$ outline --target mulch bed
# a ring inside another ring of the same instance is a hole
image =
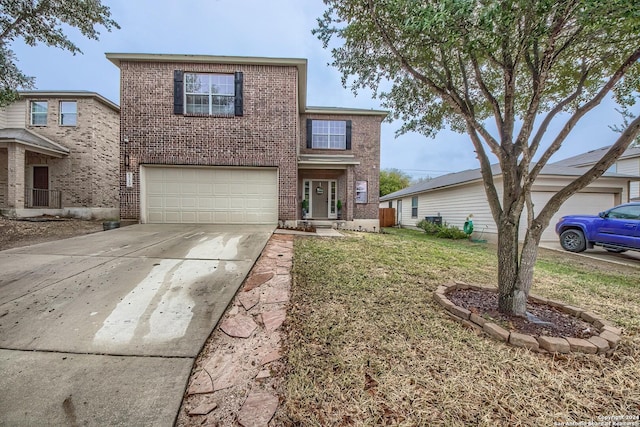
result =
[[[502,326],[506,329],[533,336],[570,337],[586,339],[599,334],[594,326],[580,319],[563,312],[551,306],[530,301],[528,303],[528,312],[537,318],[535,322],[523,317],[507,315],[498,311],[498,294],[490,290],[457,289],[447,293],[447,298],[453,303]]]

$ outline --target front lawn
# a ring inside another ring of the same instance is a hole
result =
[[[640,411],[640,269],[586,262],[572,255],[542,251],[537,267],[533,293],[593,310],[624,329],[623,340],[612,358],[578,354],[555,356],[537,354],[496,342],[450,319],[432,299],[432,293],[438,285],[456,280],[482,284],[495,284],[496,270],[495,247],[464,241],[440,240],[415,231],[388,229],[389,234],[350,233],[346,238],[298,238],[295,242],[292,295],[287,324],[285,400],[274,421],[279,424],[318,425],[494,426],[541,425],[575,422],[603,422],[606,416],[625,416],[635,420]]]

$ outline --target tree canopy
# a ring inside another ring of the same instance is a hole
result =
[[[524,316],[541,234],[563,202],[602,175],[626,149],[640,131],[640,119],[634,109],[640,88],[640,2],[624,0],[449,0],[427,1],[403,0],[325,0],[327,9],[314,31],[327,48],[332,42],[333,65],[342,72],[344,84],[354,89],[371,88],[382,100],[383,106],[404,122],[400,132],[416,131],[431,137],[446,127],[468,135],[471,148],[477,153],[488,202],[498,229],[498,276],[500,309],[507,312]],[[532,188],[542,170],[580,120],[608,97],[612,97],[628,119],[618,138],[604,157],[581,176],[557,192],[545,206],[534,206],[531,197]],[[518,227],[526,206],[528,230],[520,253]],[[496,156],[501,169],[501,189],[497,188],[491,167],[490,153]],[[558,133],[549,132],[551,122],[566,118]]]
[[[19,89],[31,89],[34,85],[34,78],[24,74],[16,64],[17,57],[10,46],[14,40],[21,39],[29,46],[34,46],[39,43],[63,49],[75,54],[82,53],[78,46],[68,38],[64,31],[66,26],[76,28],[85,37],[98,40],[99,33],[96,27],[101,25],[109,31],[120,26],[111,18],[110,9],[102,4],[100,0],[0,0],[0,107],[15,100]]]
[[[411,181],[411,177],[407,174],[398,169],[392,168],[387,169],[382,169],[380,172],[380,196],[384,196],[407,187],[409,186]]]

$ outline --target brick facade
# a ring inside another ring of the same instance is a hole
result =
[[[343,169],[338,170],[326,169],[309,169],[300,171],[299,191],[298,198],[302,198],[302,183],[304,179],[337,179],[338,188],[337,198],[343,202],[343,218],[349,221],[356,219],[378,219],[379,191],[380,144],[380,127],[383,116],[379,115],[321,114],[301,114],[300,154],[343,155],[352,155],[357,165],[348,165]],[[351,120],[351,150],[337,150],[313,149],[307,148],[307,119],[330,120]],[[356,203],[355,192],[356,181],[367,181],[368,198],[366,204]]]
[[[93,92],[33,91],[20,93],[21,99],[0,110],[3,138],[0,148],[0,209],[6,214],[13,216],[26,216],[48,214],[89,218],[116,218],[119,207],[119,173],[118,169],[119,149],[119,110],[117,105]],[[30,188],[34,187],[34,167],[47,166],[49,192],[44,206],[30,205],[25,197],[25,192],[31,195]],[[72,101],[76,103],[76,125],[60,125],[60,101]],[[31,124],[30,106],[35,101],[47,102],[46,124],[35,126]],[[13,155],[19,147],[20,151],[17,158]],[[37,135],[29,136],[23,129]],[[32,138],[41,140],[37,143],[32,142]]]
[[[121,218],[140,218],[140,165],[184,165],[278,167],[279,216],[282,221],[295,219],[297,169],[296,148],[298,128],[297,91],[298,79],[297,70],[295,66],[235,65],[196,63],[120,62],[122,91],[121,98],[121,175],[120,188],[122,193]],[[173,114],[173,83],[174,69],[189,72],[232,73],[242,71],[244,96],[243,117],[198,117]],[[133,187],[126,188],[126,171],[133,171]],[[125,155],[129,160],[129,166],[125,167]]]
[[[117,111],[91,97],[74,98],[40,97],[28,97],[25,111],[26,128],[64,146],[69,149],[69,155],[62,158],[56,158],[30,151],[26,155],[25,182],[28,186],[32,185],[32,166],[41,165],[49,166],[50,189],[62,191],[62,207],[116,208],[119,204],[118,182],[119,178],[117,158],[119,158],[119,115]],[[47,126],[30,126],[29,100],[48,101]],[[60,101],[77,101],[77,122],[75,126],[61,126],[59,114]]]
[[[299,169],[298,155],[306,152],[305,119],[319,116],[306,113],[306,59],[292,59],[138,54],[106,54],[121,70],[120,190],[122,219],[141,219],[141,167],[148,165],[264,167],[278,168],[278,220],[285,225],[300,220],[301,184],[303,179],[336,179],[349,218],[378,219],[380,146],[380,123],[385,113],[360,110],[359,114],[343,114],[344,110],[332,115],[320,115],[322,119],[352,120],[352,149],[348,151],[361,163],[333,171],[320,165],[317,169]],[[188,73],[210,73],[233,74],[241,72],[242,76],[243,106],[241,116],[195,116],[183,114],[180,104],[184,94],[174,92],[174,87],[184,87],[179,76]],[[355,183],[358,179],[368,181],[369,198],[366,204],[355,204]],[[335,149],[325,154],[336,154]],[[132,184],[127,186],[128,175]]]

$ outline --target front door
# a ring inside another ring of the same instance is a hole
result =
[[[328,200],[329,195],[328,182],[326,181],[312,181],[311,191],[312,199],[312,218],[328,218]]]
[[[309,200],[309,217],[313,219],[333,219],[337,218],[337,209],[336,205],[337,201],[337,182],[334,180],[305,180],[304,185],[304,199]]]
[[[49,185],[48,166],[33,166],[33,176],[32,205],[35,207],[48,207],[49,203]]]

